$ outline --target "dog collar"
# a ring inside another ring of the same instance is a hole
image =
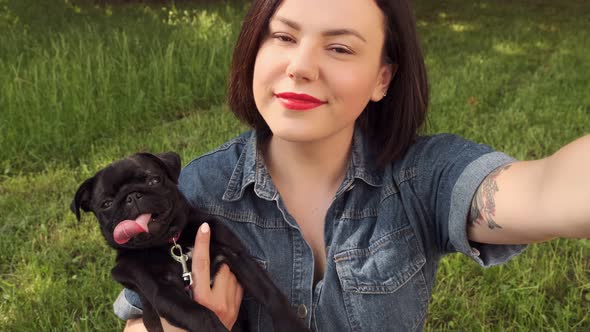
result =
[[[179,238],[181,234],[181,232],[178,232],[178,233],[174,235],[174,236],[170,238],[169,243],[173,243],[176,244],[176,242]]]

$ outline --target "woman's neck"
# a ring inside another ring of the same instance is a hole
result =
[[[335,135],[319,140],[311,142],[297,142],[287,141],[275,136],[271,136],[265,152],[265,161],[270,174],[275,184],[278,182],[291,186],[315,184],[315,185],[333,187],[335,191],[340,185],[345,175],[351,149],[353,131],[343,131]]]

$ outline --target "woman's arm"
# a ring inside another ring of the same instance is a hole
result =
[[[469,239],[480,243],[517,244],[540,242],[559,237],[568,238],[590,238],[590,135],[586,135],[562,148],[552,156],[534,161],[516,162],[499,168],[488,175],[476,192],[472,201],[467,230]]]

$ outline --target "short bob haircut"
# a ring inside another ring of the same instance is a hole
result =
[[[428,84],[425,66],[416,31],[415,20],[409,0],[375,0],[385,17],[385,38],[382,61],[397,65],[397,70],[389,86],[387,94],[380,102],[370,102],[357,120],[368,139],[376,154],[376,162],[381,167],[403,157],[409,147],[415,140],[426,117],[428,102]],[[228,101],[231,110],[240,119],[257,131],[259,137],[263,140],[271,135],[270,129],[257,110],[253,94],[253,74],[256,57],[261,44],[268,34],[270,20],[280,4],[282,0],[254,0],[246,16],[234,50],[229,81]]]

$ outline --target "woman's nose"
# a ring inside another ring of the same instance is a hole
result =
[[[313,48],[305,45],[300,45],[295,49],[292,52],[289,63],[286,69],[288,77],[295,80],[313,81],[319,79],[319,68],[316,55]]]

